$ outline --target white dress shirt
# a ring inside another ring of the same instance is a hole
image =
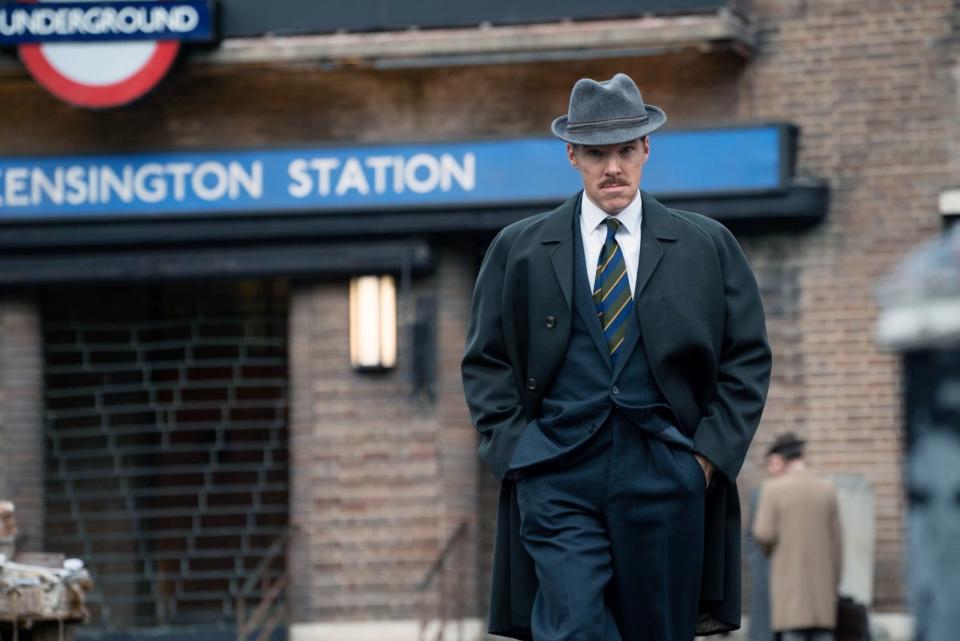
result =
[[[581,205],[580,228],[588,279],[593,292],[598,259],[607,235],[607,228],[604,222],[609,216],[615,218],[621,223],[615,237],[624,257],[631,293],[635,292],[636,278],[638,268],[641,234],[642,202],[639,190],[633,201],[616,216],[611,216],[594,204],[584,191]]]

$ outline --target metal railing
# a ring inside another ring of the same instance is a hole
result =
[[[466,566],[466,544],[468,528],[466,521],[461,521],[450,536],[440,553],[427,572],[417,588],[421,598],[421,614],[419,622],[418,637],[419,641],[444,641],[449,620],[456,621],[456,641],[463,641],[465,636],[463,625],[466,611],[465,584],[464,570]],[[431,586],[436,582],[436,612],[431,612]],[[456,563],[452,568],[454,579],[452,586],[448,585],[448,575],[451,570],[449,561],[456,554]],[[432,625],[436,626],[434,634],[430,634]]]
[[[277,559],[285,560],[290,533],[289,527],[278,535],[237,594],[235,604],[237,637],[238,641],[266,641],[280,625],[287,620],[287,605],[284,597],[289,578],[285,568],[279,576],[271,581],[270,572]],[[260,601],[247,617],[247,601],[254,596],[258,585]]]

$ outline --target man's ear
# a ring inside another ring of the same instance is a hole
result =
[[[577,166],[577,161],[573,146],[571,143],[567,143],[566,147],[567,149],[568,159],[571,165],[576,168]]]

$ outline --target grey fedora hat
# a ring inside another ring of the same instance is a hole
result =
[[[667,120],[666,114],[659,108],[652,105],[645,105],[638,88],[631,78],[625,74],[619,72],[612,79],[600,82],[587,78],[579,79],[574,86],[570,97],[568,113],[555,119],[550,127],[554,135],[569,143],[591,145],[617,144],[640,138],[647,135],[662,126]]]

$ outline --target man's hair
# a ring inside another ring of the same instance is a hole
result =
[[[795,460],[803,457],[804,453],[805,442],[792,433],[786,433],[777,437],[774,442],[767,451],[767,456],[776,454],[781,456],[788,461]]]
[[[786,461],[790,461],[798,459],[803,458],[804,454],[804,449],[803,445],[799,445],[794,448],[790,449],[786,449],[780,454]]]
[[[590,147],[607,146],[605,145],[590,145],[578,143],[570,143],[574,149],[581,149],[586,147]],[[631,140],[625,141],[621,143],[612,143],[615,144],[627,144],[633,142],[641,142],[648,138],[648,135],[647,135]]]

